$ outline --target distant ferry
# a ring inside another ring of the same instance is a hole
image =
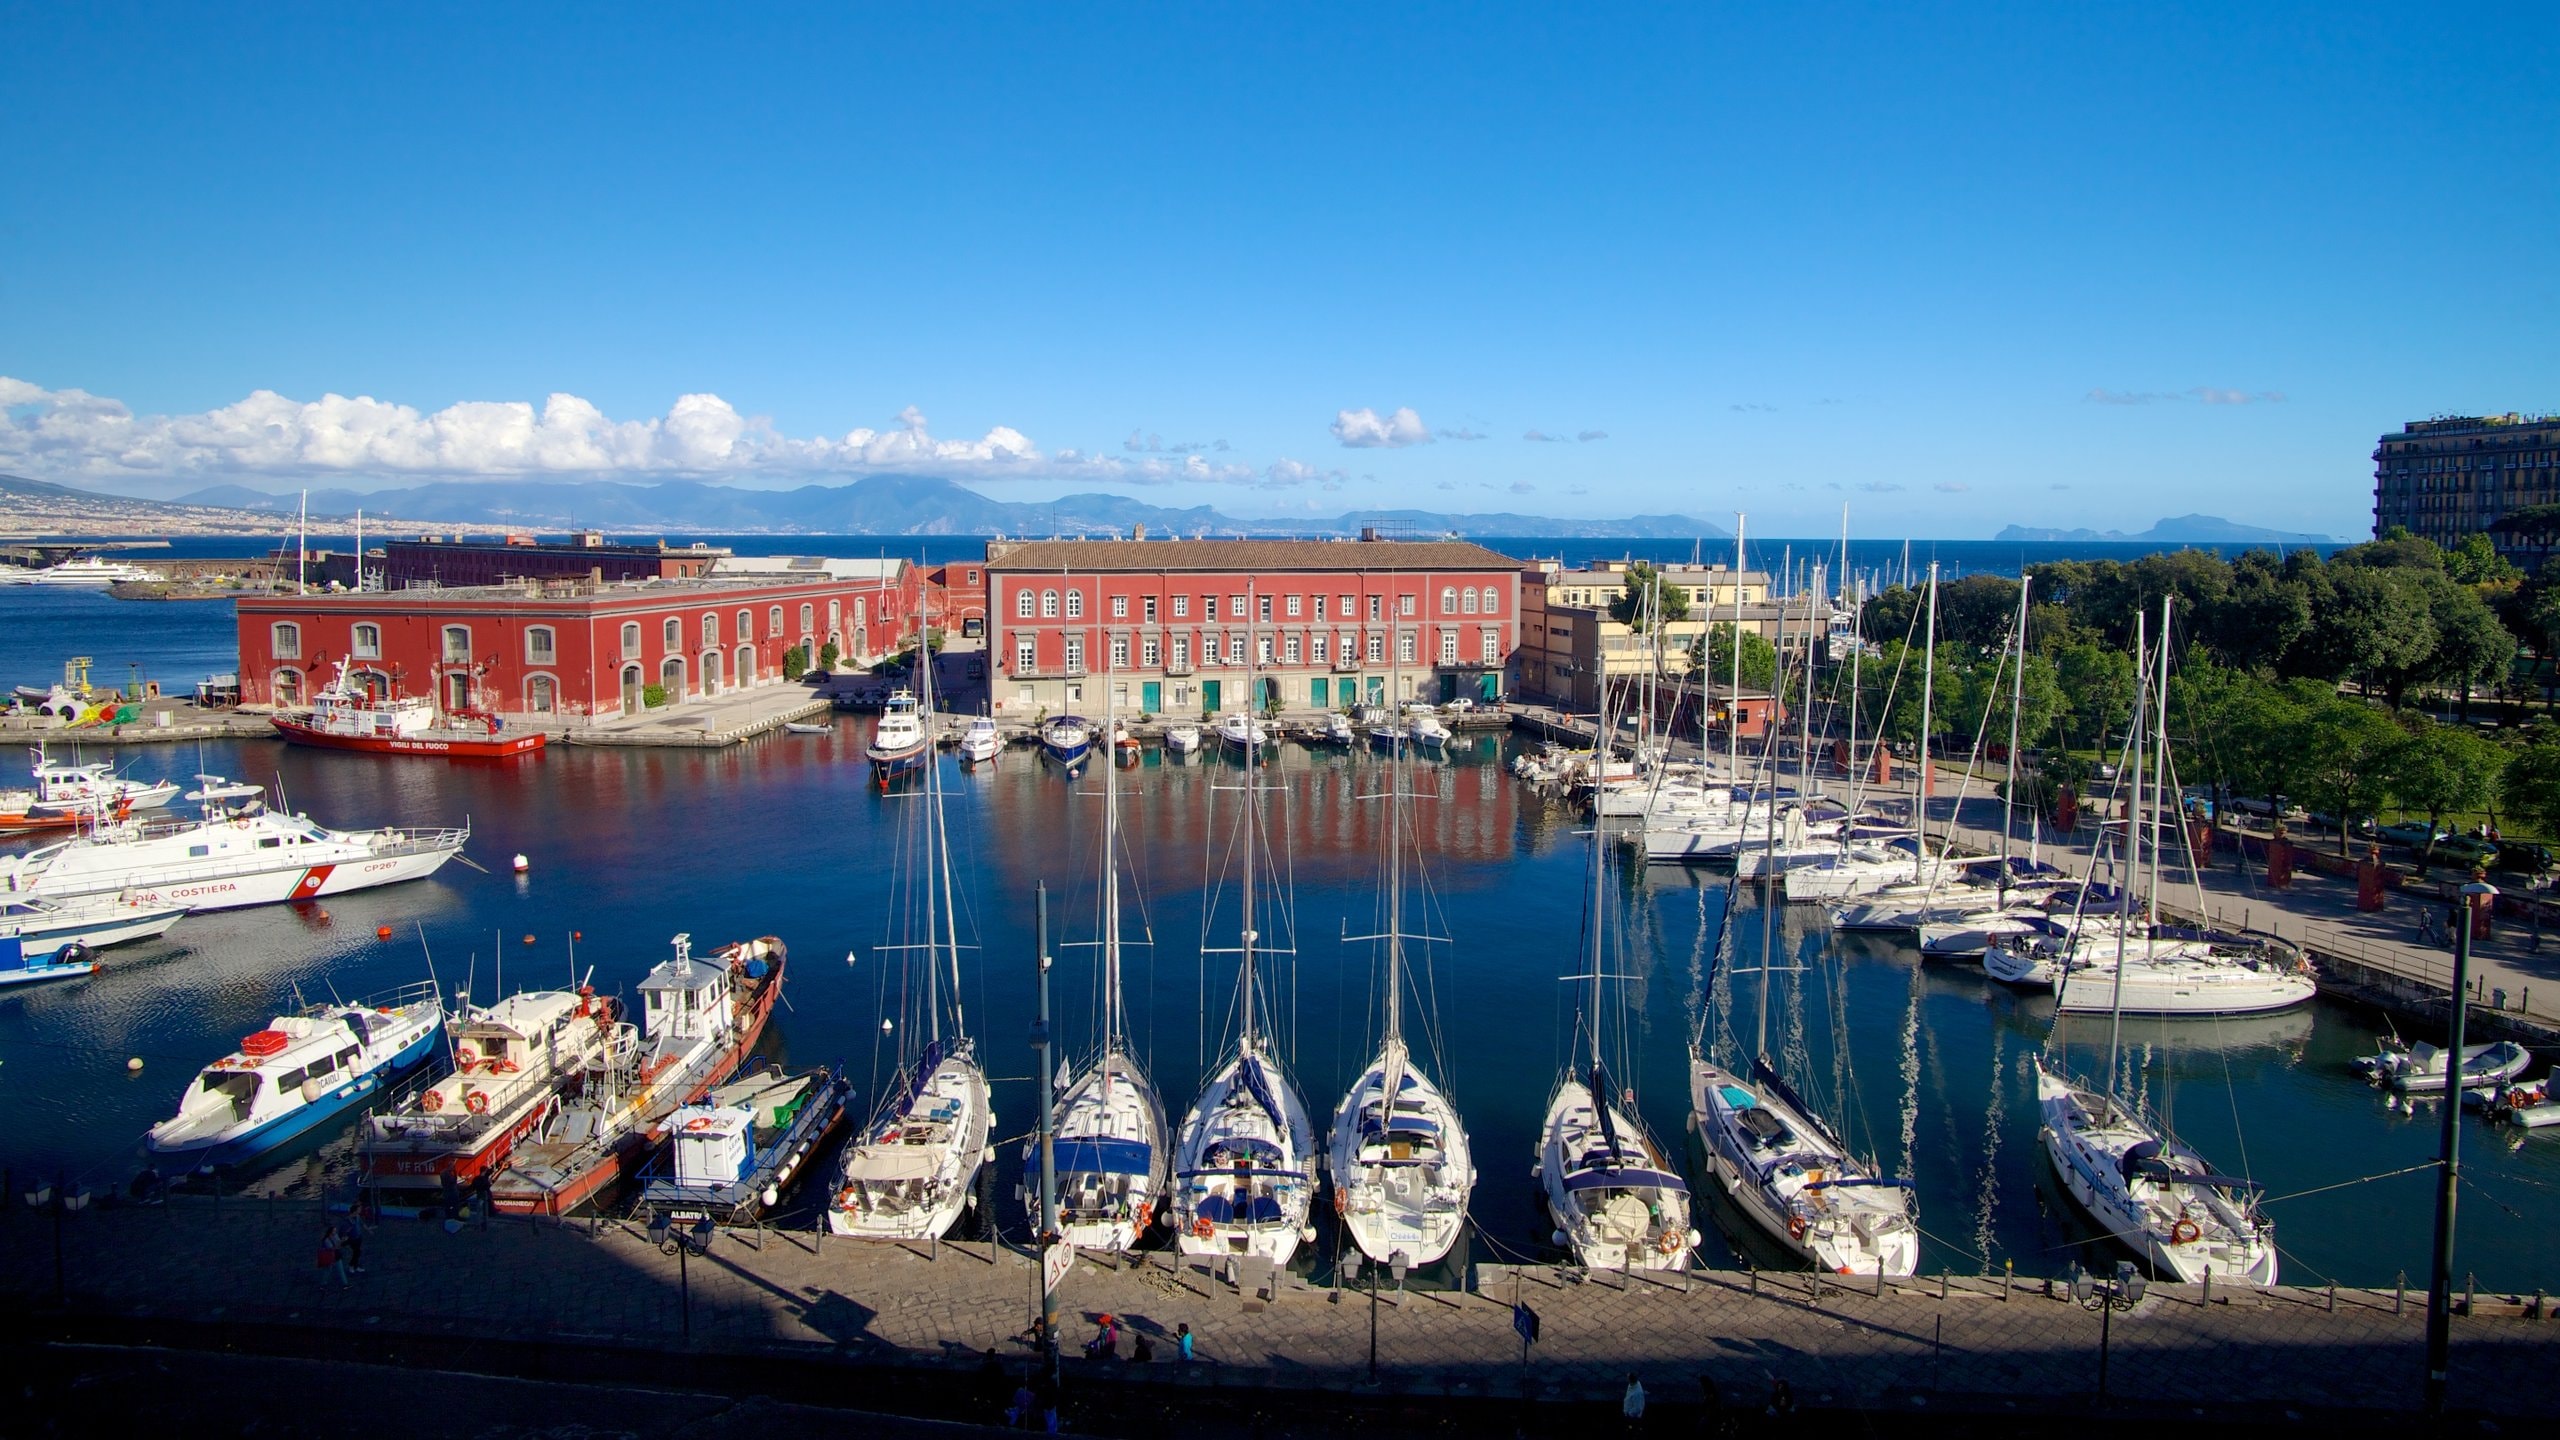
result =
[[[433,703],[422,697],[375,697],[351,682],[348,665],[341,660],[335,679],[315,694],[308,717],[274,716],[270,722],[289,743],[375,754],[431,755],[454,759],[510,758],[542,750],[548,737],[539,730],[502,731],[494,716],[476,726],[439,726]]]

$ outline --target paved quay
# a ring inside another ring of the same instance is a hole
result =
[[[2084,1412],[2099,1388],[2103,1324],[2107,1391],[2127,1413],[2214,1419],[2415,1410],[2420,1402],[2423,1293],[2283,1288],[2267,1293],[2154,1285],[2139,1307],[2106,1318],[2046,1292],[2042,1279],[1925,1278],[1884,1289],[1793,1273],[1703,1272],[1661,1280],[1542,1267],[1478,1267],[1475,1293],[1386,1291],[1377,1308],[1378,1394],[1587,1405],[1615,1398],[1632,1371],[1662,1398],[1693,1399],[1704,1374],[1731,1400],[1756,1406],[1783,1379],[1806,1410],[2017,1416]],[[517,1344],[904,1370],[926,1377],[976,1367],[988,1349],[1019,1363],[1035,1301],[1032,1258],[1000,1244],[874,1245],[782,1231],[721,1233],[702,1258],[679,1261],[624,1224],[498,1222],[486,1230],[390,1221],[374,1228],[353,1286],[342,1291],[313,1266],[322,1213],[308,1202],[181,1197],[164,1206],[93,1209],[61,1220],[20,1207],[0,1224],[0,1271],[16,1312],[103,1324],[211,1326],[232,1337],[272,1331],[492,1347]],[[1315,1288],[1284,1274],[1273,1292],[1242,1293],[1219,1277],[1157,1258],[1135,1267],[1081,1259],[1059,1292],[1070,1372],[1084,1379],[1201,1390],[1360,1391],[1368,1372],[1371,1308],[1366,1293]],[[2482,1294],[2455,1322],[2453,1382],[2463,1407],[2506,1416],[2560,1415],[2560,1368],[2548,1363],[2559,1334],[2538,1297]],[[1104,1311],[1154,1338],[1155,1364],[1074,1359]],[[1515,1296],[1539,1314],[1541,1335],[1524,1366],[1511,1308]],[[1174,1365],[1172,1335],[1187,1322],[1203,1363]],[[51,1310],[59,1234],[64,1309]]]

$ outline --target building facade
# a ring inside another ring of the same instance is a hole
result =
[[[240,599],[237,622],[243,704],[303,706],[344,661],[356,681],[379,695],[428,695],[448,714],[493,714],[538,721],[617,716],[641,710],[653,685],[671,705],[781,681],[786,649],[813,665],[828,644],[863,659],[893,652],[910,631],[914,609],[903,571],[889,576],[656,580],[604,585],[585,580]]]
[[[998,714],[1100,713],[1107,683],[1118,709],[1149,714],[1211,714],[1247,708],[1322,709],[1414,699],[1499,698],[1521,633],[1519,562],[1469,542],[1356,541],[1224,540],[992,542],[984,567],[992,703]],[[1249,656],[1259,694],[1246,693]]]
[[[2446,547],[2456,546],[2519,508],[2560,502],[2560,416],[2509,415],[2444,418],[2407,422],[2399,432],[2382,435],[2375,452],[2374,531],[2377,537],[2396,526]],[[2529,548],[2495,532],[2489,532],[2509,559],[2525,560]]]
[[[1648,673],[1654,666],[1654,638],[1609,617],[1609,604],[1624,594],[1629,561],[1602,561],[1582,569],[1567,569],[1554,561],[1540,561],[1523,573],[1524,640],[1514,686],[1523,696],[1584,713],[1597,709],[1601,673],[1616,679]],[[1662,625],[1663,669],[1670,675],[1685,674],[1687,653],[1712,626],[1733,624],[1738,601],[1744,628],[1775,639],[1781,607],[1770,599],[1768,574],[1720,565],[1703,567],[1667,566],[1662,571],[1666,587],[1683,592],[1690,604],[1685,618]],[[1803,606],[1793,610],[1794,624],[1803,624]]]
[[[502,537],[428,536],[384,541],[377,557],[367,556],[366,587],[385,589],[485,586],[525,580],[585,578],[610,583],[655,579],[695,579],[707,575],[716,561],[731,554],[724,548],[699,545],[672,548],[662,540],[646,545],[609,543],[600,531],[582,531],[563,542],[545,542],[529,535],[513,534]]]

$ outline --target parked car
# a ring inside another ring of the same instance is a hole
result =
[[[2550,847],[2539,843],[2505,841],[2498,843],[2496,855],[2491,862],[2491,868],[2507,872],[2537,875],[2552,869],[2556,860]]]
[[[2251,796],[2236,796],[2227,802],[2230,809],[2262,818],[2281,817],[2287,821],[2300,822],[2309,820],[2309,814],[2288,797],[2279,795],[2272,799],[2263,795]]]
[[[2423,849],[2432,841],[2439,841],[2447,837],[2450,833],[2432,827],[2425,821],[2404,821],[2380,827],[2378,834],[2383,843],[2411,849]]]
[[[2499,848],[2497,844],[2478,837],[2467,835],[2456,835],[2438,840],[2430,857],[2433,861],[2461,866],[2487,865],[2495,858]]]
[[[2378,835],[2378,825],[2376,819],[2370,815],[2356,816],[2349,825],[2348,833],[2352,838],[2371,839]],[[2315,811],[2308,816],[2308,823],[2323,830],[2335,831],[2340,828],[2338,817],[2332,812]]]
[[[1442,708],[1450,714],[1464,714],[1476,709],[1476,701],[1468,697],[1458,697],[1447,702]]]

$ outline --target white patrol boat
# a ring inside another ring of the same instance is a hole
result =
[[[144,1144],[156,1163],[173,1170],[195,1171],[234,1165],[273,1150],[359,1105],[392,1075],[429,1057],[444,1012],[433,985],[421,982],[367,1004],[330,1003],[310,1006],[246,1037],[237,1051],[206,1066],[188,1085],[176,1115],[152,1127]]]
[[[213,910],[314,899],[432,875],[459,852],[469,835],[468,826],[448,829],[381,828],[361,831],[330,830],[301,815],[281,815],[254,801],[228,812],[209,802],[207,818],[199,821],[97,821],[88,834],[13,858],[0,873],[10,894],[55,899],[120,892],[137,901]]]

